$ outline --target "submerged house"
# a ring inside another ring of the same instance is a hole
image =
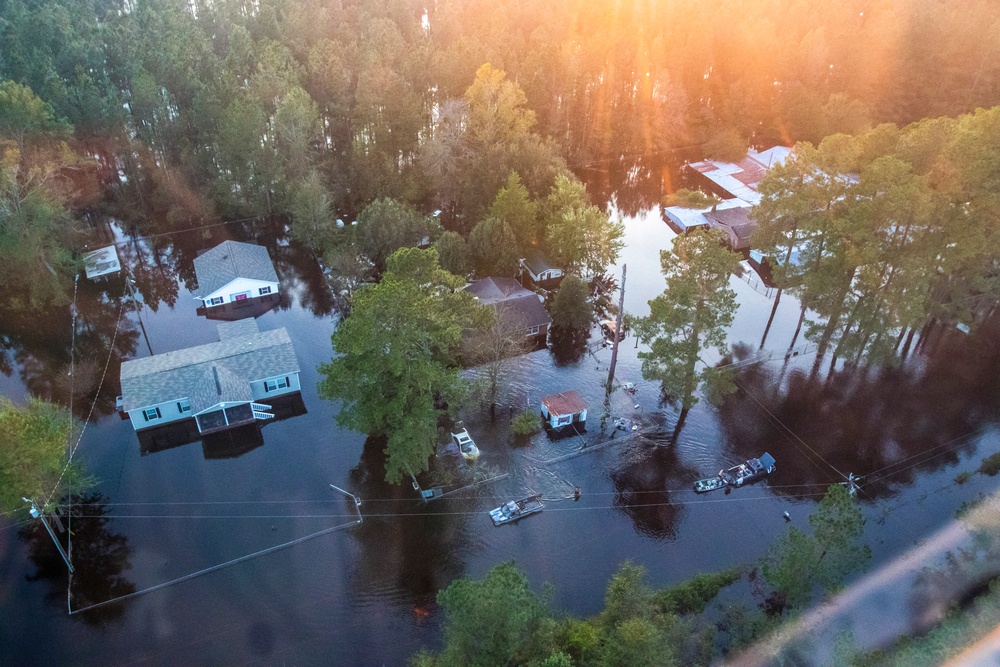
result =
[[[663,218],[669,227],[679,234],[687,234],[696,229],[702,229],[714,227],[713,221],[717,218],[709,216],[720,212],[735,209],[749,209],[750,205],[738,199],[729,199],[712,206],[696,209],[679,206],[666,207],[662,211]]]
[[[689,164],[689,168],[700,174],[712,184],[714,190],[726,198],[737,198],[751,205],[757,205],[762,199],[758,189],[768,170],[774,166],[783,163],[791,153],[791,147],[776,146],[763,151],[749,150],[745,158],[736,163],[732,163],[713,160],[706,160]]]
[[[259,245],[228,240],[205,252],[194,260],[194,268],[198,284],[197,298],[202,300],[206,309],[275,294],[278,292],[278,278],[266,248]]]
[[[551,264],[540,250],[533,248],[526,252],[526,257],[519,260],[522,278],[527,278],[533,285],[545,289],[554,289],[559,285],[564,275],[563,270]]]
[[[740,251],[749,249],[752,234],[757,227],[757,222],[749,217],[750,207],[730,207],[724,208],[720,205],[711,209],[703,214],[712,228],[719,229],[727,235],[729,243],[733,250]]]
[[[86,253],[83,257],[87,279],[91,279],[118,272],[122,269],[115,245],[111,245]]]
[[[200,435],[275,417],[269,405],[262,401],[299,391],[299,364],[287,330],[259,331],[256,321],[251,319],[217,324],[221,341],[123,362],[121,368],[121,410],[128,415],[136,431],[192,418]]]
[[[547,396],[541,399],[541,415],[545,421],[546,427],[553,430],[571,426],[583,426],[587,418],[587,404],[575,389]]]
[[[541,300],[539,295],[523,287],[515,279],[507,278],[490,277],[475,281],[465,288],[475,297],[480,304],[492,307],[496,310],[504,310],[512,315],[523,329],[526,342],[542,345],[546,342],[548,330],[552,321]]]

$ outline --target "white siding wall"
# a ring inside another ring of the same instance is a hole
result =
[[[187,399],[177,399],[171,401],[144,407],[146,408],[133,410],[128,413],[133,426],[137,430],[153,427],[193,417],[193,411],[181,412],[178,408],[178,403]],[[144,417],[144,409],[160,408],[160,418],[147,421]]]
[[[263,287],[271,287],[271,294],[278,294],[278,283],[274,282],[268,282],[243,278],[238,278],[218,290],[202,297],[204,302],[207,307],[211,298],[222,297],[224,301],[216,306],[234,302],[233,295],[249,292],[248,298],[256,298],[260,296],[259,290]]]
[[[301,390],[298,371],[269,378],[265,378],[261,380],[254,381],[250,383],[251,390],[254,400],[265,399],[299,391]],[[269,380],[277,380],[287,378],[289,386],[269,391],[265,391],[265,382]]]

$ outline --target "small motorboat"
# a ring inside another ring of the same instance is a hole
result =
[[[715,477],[698,480],[693,485],[696,492],[703,493],[727,487],[739,487],[762,479],[772,473],[776,468],[776,461],[770,454],[765,452],[758,458],[754,458],[726,470],[720,470]]]
[[[540,494],[536,494],[519,500],[512,500],[489,512],[491,518],[495,526],[498,526],[516,521],[524,517],[541,511],[543,507]]]
[[[462,421],[457,421],[451,434],[452,438],[463,458],[467,460],[473,460],[479,458],[480,452],[476,444],[466,430]]]

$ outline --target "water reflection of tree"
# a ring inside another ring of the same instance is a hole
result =
[[[465,517],[449,512],[459,512],[468,507],[468,501],[442,499],[425,506],[417,498],[416,492],[407,485],[391,485],[385,482],[384,455],[384,440],[369,438],[366,442],[359,465],[351,471],[352,490],[363,499],[362,511],[366,517],[363,523],[349,532],[364,548],[365,557],[358,560],[352,578],[355,589],[362,596],[379,594],[388,588],[402,592],[405,600],[417,615],[424,615],[435,602],[437,592],[465,571],[464,552],[476,548],[464,527]],[[411,516],[370,516],[370,515],[402,514]]]
[[[696,476],[696,472],[681,463],[675,447],[641,445],[630,449],[623,464],[610,474],[616,492],[614,505],[630,517],[640,532],[659,539],[671,538],[675,535],[684,506],[670,503],[669,487],[680,488]]]
[[[111,414],[115,408],[115,380],[122,359],[134,355],[139,333],[126,317],[119,324],[124,288],[119,278],[113,276],[105,281],[95,282],[81,279],[78,286],[75,349],[73,356],[74,375],[70,376],[71,360],[70,349],[73,343],[71,306],[55,307],[29,311],[12,311],[6,303],[0,305],[0,349],[7,349],[0,371],[8,375],[13,372],[12,360],[19,367],[21,378],[32,395],[67,405],[72,391],[75,417],[85,418],[95,402],[96,414]],[[106,376],[103,369],[107,362],[108,366]],[[108,363],[109,349],[112,357]]]
[[[72,560],[75,570],[70,591],[72,609],[79,609],[134,592],[137,588],[123,573],[131,567],[132,550],[125,535],[110,530],[107,500],[102,494],[92,493],[74,499],[72,528]],[[19,538],[26,543],[29,558],[35,566],[35,574],[27,576],[29,581],[45,581],[50,586],[45,598],[61,608],[66,601],[67,568],[45,529],[39,522],[33,522],[20,529]],[[125,609],[122,605],[108,605],[72,617],[89,625],[100,626],[123,617]],[[62,533],[63,546],[67,546],[66,535]]]
[[[915,358],[901,367],[867,366],[843,368],[825,379],[802,372],[760,364],[736,367],[738,392],[727,399],[719,412],[728,441],[740,457],[755,456],[765,449],[777,457],[782,484],[825,484],[842,479],[821,458],[842,471],[868,476],[865,489],[869,497],[890,492],[889,484],[910,483],[919,470],[934,470],[957,461],[960,453],[973,445],[969,437],[1000,419],[1000,379],[995,372],[1000,360],[1000,318],[995,314],[968,337],[957,332],[939,344],[931,356]]]

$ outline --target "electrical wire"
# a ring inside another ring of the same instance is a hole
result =
[[[652,507],[758,501],[765,500],[813,498],[824,494],[825,490],[779,496],[771,494],[762,494],[740,497],[704,498],[696,500],[681,500],[651,503],[624,503],[608,505],[582,505],[548,508],[549,511],[566,512],[595,511]],[[126,519],[140,519],[144,520],[157,519],[184,520],[223,519],[227,520],[236,519],[297,519],[342,518],[351,514],[329,514],[263,515],[158,515],[126,514],[122,515],[110,514],[82,515],[77,518]],[[483,510],[464,510],[460,511],[394,512],[365,513],[365,518],[431,517],[438,516],[471,516],[483,514]]]
[[[272,553],[339,530],[361,523],[362,520],[360,516],[357,520],[344,523],[277,545],[253,552],[168,581],[120,596],[96,603],[74,610],[71,605],[71,593],[68,588],[68,614],[72,615],[119,602],[175,585],[218,570],[261,556]]]
[[[121,325],[122,317],[124,310],[125,299],[123,298],[109,350],[108,357],[89,412],[83,424],[76,442],[70,449],[67,461],[60,473],[52,489],[47,496],[42,506],[48,505],[56,492],[71,464],[74,455],[81,443],[88,425],[92,418],[101,389],[106,378],[110,363],[114,353],[116,342]],[[72,396],[75,378],[71,384],[71,396]],[[72,438],[72,426],[70,430]],[[75,317],[74,319],[74,330],[75,328]],[[70,417],[72,421],[72,411]]]
[[[749,390],[738,381],[734,379],[734,383],[743,390],[748,397],[776,423],[811,453],[817,458],[828,466],[847,481],[848,476],[842,472],[811,447],[791,429],[786,425],[754,396]],[[806,456],[821,470],[823,470],[816,461]]]

